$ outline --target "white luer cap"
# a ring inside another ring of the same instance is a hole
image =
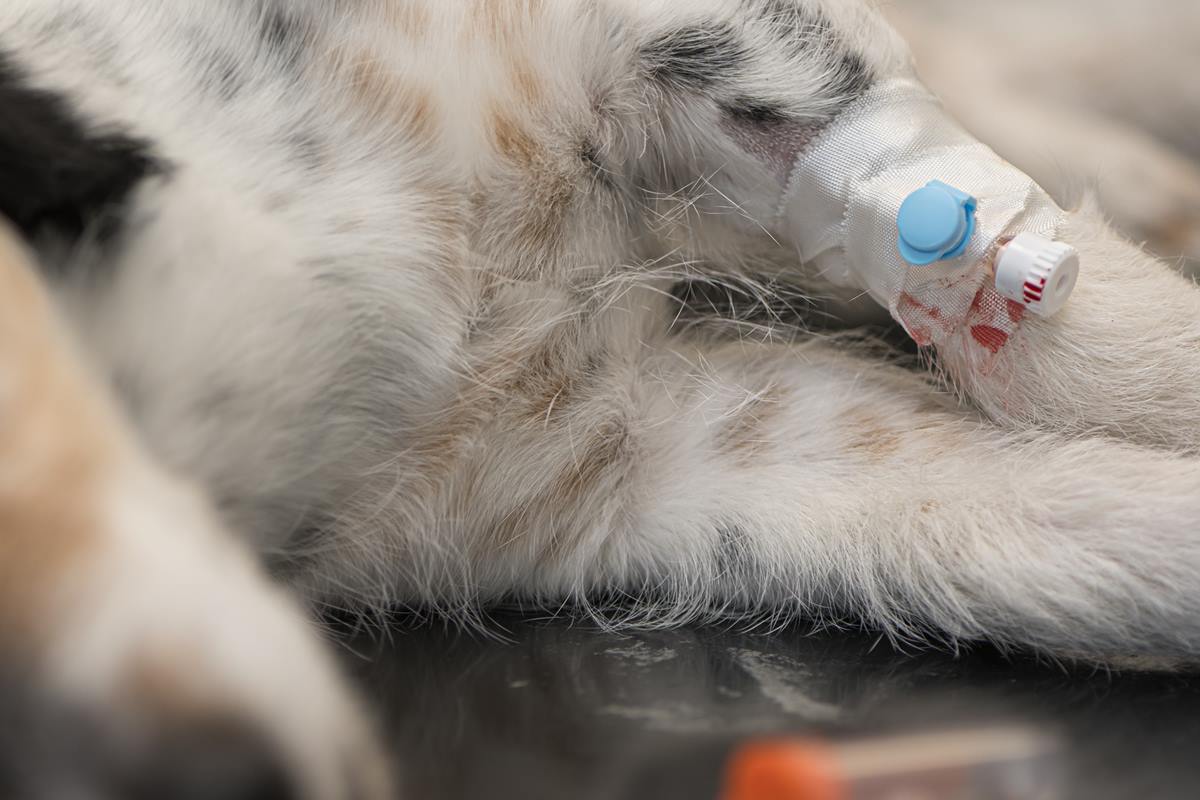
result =
[[[1022,232],[1000,249],[995,265],[995,286],[1001,295],[1025,306],[1034,314],[1044,317],[1052,316],[1065,305],[1075,286],[1079,272],[1079,259],[1077,251],[1072,247],[1031,232]]]

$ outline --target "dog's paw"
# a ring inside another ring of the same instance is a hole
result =
[[[107,552],[83,564],[43,655],[37,682],[45,695],[95,732],[71,744],[72,752],[56,753],[74,764],[50,769],[66,775],[81,768],[86,797],[293,798],[300,800],[378,800],[391,796],[386,764],[367,720],[337,670],[330,652],[286,594],[263,577],[250,557],[231,538],[211,534],[217,528],[205,503],[176,487],[158,485],[155,492],[135,491]]]
[[[28,254],[0,224],[0,293],[8,302],[0,316],[0,529],[0,663],[21,675],[18,682],[88,724],[77,742],[77,764],[94,764],[78,788],[41,795],[58,798],[294,797],[303,800],[382,800],[388,793],[384,763],[364,718],[322,644],[294,604],[262,574],[247,549],[226,529],[204,497],[177,482],[152,462],[71,351]],[[33,791],[6,791],[0,774],[0,797],[37,797]],[[70,764],[47,769],[70,775]]]

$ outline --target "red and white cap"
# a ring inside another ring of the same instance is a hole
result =
[[[1019,234],[1000,249],[995,262],[995,283],[998,293],[1007,298],[1024,305],[1034,314],[1044,317],[1053,316],[1065,305],[1075,286],[1079,272],[1079,259],[1077,251],[1072,247],[1031,232]]]

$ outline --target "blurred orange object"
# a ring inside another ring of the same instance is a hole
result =
[[[914,734],[833,742],[802,738],[749,741],[735,750],[728,763],[719,800],[889,800],[893,798],[918,798],[922,800],[1053,800],[1060,796],[1058,746],[1052,738],[1026,727],[990,727],[977,729]]]
[[[816,741],[800,740],[764,740],[744,745],[735,752],[728,765],[721,800],[847,800],[846,789],[833,747]]]

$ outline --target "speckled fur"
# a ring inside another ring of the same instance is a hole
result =
[[[126,197],[112,237],[29,231],[35,259],[101,395],[111,390],[135,433],[118,435],[146,478],[112,490],[143,511],[104,519],[71,570],[49,571],[38,590],[92,586],[51,615],[12,601],[53,643],[40,649],[60,686],[105,703],[153,664],[157,685],[187,685],[189,696],[232,698],[283,752],[309,797],[348,797],[346,740],[321,752],[331,731],[361,730],[326,666],[294,670],[311,649],[301,623],[235,553],[233,533],[306,602],[369,611],[400,605],[432,606],[464,619],[506,596],[597,610],[597,599],[626,598],[616,622],[660,625],[741,614],[860,621],[904,640],[989,641],[1059,656],[1200,656],[1200,292],[1107,231],[1094,208],[1073,214],[1066,235],[1082,252],[1085,272],[1070,308],[1052,321],[1030,319],[994,360],[967,337],[936,354],[946,385],[837,338],[783,335],[771,326],[680,325],[672,288],[683,278],[829,294],[764,228],[795,154],[857,92],[909,63],[904,44],[858,0],[175,0],[6,0],[0,14],[0,48],[33,86],[63,98],[88,125],[136,137],[160,165]],[[204,498],[168,503],[154,487],[174,474],[203,489]],[[294,692],[330,699],[302,714],[286,706]],[[186,654],[191,646],[209,654],[198,689]],[[272,621],[288,630],[278,641],[238,627]],[[19,361],[5,361],[5,381],[30,380]],[[8,548],[0,576],[28,554]]]

